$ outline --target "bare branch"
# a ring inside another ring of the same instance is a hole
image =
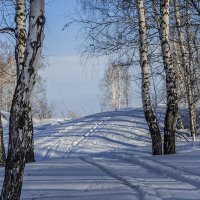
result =
[[[14,34],[15,33],[15,29],[14,28],[6,27],[7,28],[2,28],[0,29],[0,33]]]
[[[198,2],[195,0],[189,0],[190,3],[197,12],[200,17],[200,7],[199,2]]]

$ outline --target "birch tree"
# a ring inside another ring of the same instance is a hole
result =
[[[27,21],[27,17],[29,10],[28,6],[28,1],[24,0],[16,0],[14,4],[14,2],[9,2],[2,0],[4,1],[1,1],[2,6],[1,10],[2,12],[1,21],[2,23],[0,25],[4,27],[0,28],[0,33],[9,34],[13,36],[16,41],[15,50],[16,72],[17,74],[16,79],[18,79],[20,75],[21,71],[24,61],[25,49],[27,33],[26,27]],[[26,157],[26,162],[30,162],[34,161],[34,156],[33,145],[34,147],[33,140],[33,132],[32,130],[32,135],[30,139],[29,138],[30,142],[27,152]],[[30,128],[32,127],[33,130],[32,114],[30,114],[30,124],[29,122]],[[14,17],[14,22],[10,22],[10,18]],[[15,16],[13,17],[13,8],[15,11]],[[15,28],[13,28],[13,24],[16,24]],[[5,12],[6,14],[3,13]]]
[[[182,26],[181,19],[179,11],[180,9],[178,0],[174,0],[174,6],[176,22],[178,34],[178,40],[180,48],[181,56],[181,64],[184,71],[185,84],[186,90],[187,98],[189,113],[190,128],[192,139],[193,137],[193,141],[195,141],[196,129],[196,111],[194,98],[192,89],[191,80],[191,67],[189,59],[186,48],[185,41],[184,33],[182,29]]]
[[[170,50],[169,29],[169,16],[170,0],[161,0],[160,3],[160,13],[161,17],[160,18],[161,22],[160,29],[160,36],[162,53],[164,65],[164,67],[166,75],[166,79],[167,99],[167,104],[165,117],[164,134],[164,154],[174,154],[176,150],[175,147],[175,128],[177,119],[178,109],[177,87],[176,84],[176,76],[175,69],[173,65],[171,52]]]
[[[16,25],[15,32],[16,43],[15,50],[16,69],[17,71],[17,79],[19,79],[20,74],[22,70],[25,61],[24,59],[25,55],[26,39],[27,35],[26,30],[26,3],[27,5],[26,0],[16,0],[16,12],[15,21]],[[31,109],[28,116],[29,116],[29,121],[28,125],[30,126],[30,131],[32,128],[32,133],[31,133],[29,138],[27,139],[29,140],[28,145],[26,156],[26,162],[31,162],[35,161],[34,154],[33,128],[32,115],[32,110],[31,106],[28,107]]]
[[[147,35],[147,31],[145,14],[145,10],[143,0],[137,0],[136,3],[137,3],[137,7],[139,19],[139,23],[140,43],[140,63],[141,67],[142,85],[142,93],[143,107],[146,120],[149,127],[150,134],[152,139],[152,154],[155,155],[161,155],[162,153],[162,141],[159,126],[158,121],[155,114],[154,114],[151,103],[150,92],[149,68],[148,61],[148,52]]]
[[[102,109],[109,108],[113,109],[118,110],[121,108],[128,107],[129,103],[130,88],[130,84],[129,75],[128,69],[119,62],[112,62],[105,71],[105,74],[103,79],[102,80],[101,88],[103,91],[103,97],[101,105],[102,105]]]
[[[28,147],[27,143],[32,133],[32,129],[30,129],[29,122],[30,116],[29,116],[31,96],[36,79],[38,64],[38,59],[40,58],[43,41],[45,17],[44,16],[44,0],[31,0],[30,3],[30,11],[28,33],[26,42],[25,55],[24,63],[22,67],[22,70],[18,79],[13,99],[10,115],[9,137],[8,154],[6,162],[5,173],[4,181],[1,195],[1,199],[14,199],[18,200],[20,197],[22,186],[23,176],[26,160],[26,150]]]
[[[99,54],[102,53],[106,55],[111,55],[116,52],[120,55],[125,55],[129,58],[127,63],[129,63],[129,67],[135,67],[139,64],[138,59],[138,54],[140,54],[140,64],[142,72],[142,92],[143,104],[145,115],[149,128],[152,138],[152,153],[156,155],[157,154],[162,154],[162,144],[158,121],[155,114],[152,109],[150,94],[149,67],[148,63],[149,61],[147,56],[148,52],[147,45],[147,34],[145,18],[143,1],[134,1],[130,0],[126,1],[122,0],[118,1],[105,1],[101,0],[89,1],[83,1],[82,2],[85,9],[86,13],[81,19],[81,21],[85,29],[83,29],[89,32],[86,34],[91,41],[93,45],[89,46],[86,50],[87,51]],[[151,41],[155,41],[154,36],[150,36],[153,37]],[[156,31],[155,30],[151,30],[151,33]],[[145,5],[148,5],[147,1]],[[94,16],[94,19],[91,15]],[[95,18],[98,16],[98,19]],[[140,52],[139,49],[139,45],[140,47]]]
[[[147,10],[143,17],[147,19],[145,23],[149,30],[144,33],[143,20],[140,20],[142,11],[139,7],[141,1],[125,0],[116,1],[112,0],[107,1],[103,0],[79,0],[81,6],[77,21],[75,18],[75,22],[82,23],[84,35],[87,40],[85,51],[93,56],[103,55],[116,56],[122,60],[126,60],[130,67],[136,71],[135,68],[140,64],[142,70],[150,68],[150,74],[146,72],[142,71],[142,79],[146,78],[142,80],[143,94],[146,92],[146,97],[143,96],[144,111],[146,108],[145,101],[152,95],[152,87],[153,87],[157,96],[164,82],[167,87],[163,87],[161,100],[167,104],[166,106],[164,134],[164,154],[172,154],[176,152],[175,143],[175,130],[177,119],[178,109],[178,105],[180,97],[185,100],[185,85],[191,100],[190,89],[194,91],[194,79],[193,74],[190,79],[189,75],[185,84],[183,72],[186,74],[182,68],[184,62],[181,55],[179,43],[180,39],[177,35],[177,27],[174,23],[174,12],[170,17],[169,14],[170,10],[173,10],[173,2],[169,0],[162,0],[158,1],[154,0],[146,1],[142,1]],[[199,53],[193,51],[194,47],[198,50],[198,41],[192,39],[198,32],[197,30],[194,35],[190,20],[197,19],[197,15],[198,3],[187,0],[181,2],[186,2],[191,6],[185,6],[181,8],[182,12],[187,7],[191,12],[188,16],[189,18],[183,24],[185,39],[184,43],[187,37],[191,39],[186,42],[184,48],[186,48],[187,54],[186,61],[193,60],[191,65],[198,64],[197,58],[194,63],[194,58]],[[150,85],[152,78],[149,85],[145,84],[151,74],[156,76],[156,81],[160,83],[159,88]],[[196,109],[191,107],[191,115],[195,114],[192,110]],[[138,54],[144,55],[141,57],[139,63]],[[152,107],[151,99],[149,99],[149,105]],[[188,33],[186,33],[186,25],[189,24],[187,29]],[[148,44],[148,49],[143,48]],[[176,76],[179,71],[181,76]],[[191,123],[191,127],[195,130],[194,126]],[[145,44],[144,35],[147,41]],[[194,74],[197,74],[193,67]],[[190,15],[195,10],[195,14]],[[192,84],[187,86],[187,82]],[[192,40],[195,45],[192,46]],[[189,56],[193,58],[188,60]],[[195,95],[192,99],[196,99]],[[198,24],[198,19],[195,23]],[[146,51],[146,58],[144,56]],[[178,91],[180,95],[178,97]],[[149,97],[147,95],[149,92]],[[195,118],[193,122],[195,123]]]

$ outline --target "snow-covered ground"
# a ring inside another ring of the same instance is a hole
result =
[[[30,164],[26,166],[22,196],[22,199],[52,199],[57,200],[61,199],[78,200],[135,200],[182,199],[187,200],[200,199],[200,142],[198,141],[194,144],[178,137],[178,150],[176,155],[158,156],[151,156],[151,145],[147,125],[141,108],[101,113],[65,122],[60,120],[50,120],[41,125],[37,124],[35,127],[35,151],[37,162]],[[161,107],[158,112],[161,128],[163,125],[163,108]],[[3,179],[3,169],[0,169],[0,176],[1,184]],[[9,138],[5,135],[5,144]]]

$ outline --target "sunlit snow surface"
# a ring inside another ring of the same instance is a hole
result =
[[[140,108],[101,113],[65,122],[61,120],[51,120],[47,121],[42,125],[35,125],[35,151],[37,162],[27,165],[24,180],[22,195],[22,199],[48,199],[91,200],[127,200],[142,199],[146,200],[169,199],[183,199],[185,200],[200,199],[200,144],[198,140],[195,144],[181,140],[178,145],[178,151],[176,155],[160,156],[151,156],[151,147],[150,138],[143,112]],[[161,127],[163,127],[163,116],[164,108],[160,107],[158,114]],[[3,168],[1,171],[1,182],[3,179]],[[5,144],[9,140],[5,135]],[[180,140],[179,136],[176,140]]]

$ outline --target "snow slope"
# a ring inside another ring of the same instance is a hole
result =
[[[178,152],[176,155],[160,156],[151,156],[151,144],[145,119],[141,108],[136,108],[118,111],[101,113],[65,122],[61,121],[50,121],[42,125],[35,125],[35,149],[37,162],[27,165],[24,180],[22,199],[52,199],[89,200],[130,200],[137,199],[141,200],[174,199],[183,199],[185,200],[200,199],[200,144],[198,141],[194,144],[182,141],[178,142]],[[163,108],[161,107],[158,112],[158,116],[161,120],[160,125],[163,126]],[[3,179],[3,168],[0,171],[1,183]],[[5,135],[5,143],[9,139]]]

